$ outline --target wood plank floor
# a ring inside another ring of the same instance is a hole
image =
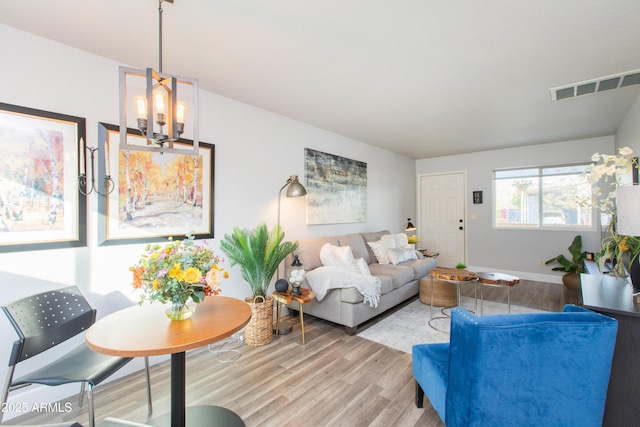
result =
[[[347,336],[342,327],[306,315],[305,327],[307,345],[301,345],[299,326],[296,321],[293,331],[264,346],[256,347],[241,345],[238,352],[218,352],[220,345],[189,351],[187,359],[187,405],[203,404],[223,406],[237,413],[248,426],[350,426],[444,426],[426,399],[424,409],[417,409],[414,404],[414,385],[411,369],[411,355],[356,336]],[[97,423],[109,416],[143,423],[148,421],[143,373],[139,373],[96,387],[94,397]],[[521,285],[512,291],[512,304],[552,311],[561,311],[565,303],[579,303],[579,294],[565,289],[562,285],[522,280]],[[156,416],[169,411],[170,365],[167,361],[151,367],[154,410]],[[77,409],[75,396],[61,403],[71,402],[75,410],[61,414],[30,414],[10,421],[14,425],[42,424],[72,420],[88,426],[86,403],[82,409]],[[484,299],[490,301],[507,302],[506,290],[496,287],[484,287]],[[224,350],[240,343],[225,343]]]

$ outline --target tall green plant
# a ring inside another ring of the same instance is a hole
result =
[[[234,228],[233,233],[225,235],[220,244],[220,248],[227,256],[231,266],[240,265],[242,276],[251,286],[253,297],[260,296],[265,296],[271,280],[281,262],[298,247],[297,242],[283,242],[284,234],[280,226],[275,226],[269,233],[265,223],[260,223],[254,230]]]
[[[584,263],[587,256],[587,252],[582,250],[582,240],[580,235],[576,235],[568,249],[571,255],[571,260],[561,254],[545,262],[545,264],[548,264],[556,262],[561,265],[551,269],[554,271],[560,271],[568,273],[580,274],[585,272]]]

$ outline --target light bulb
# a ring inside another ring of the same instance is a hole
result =
[[[153,91],[154,106],[156,114],[166,114],[166,95],[164,92],[160,91]]]
[[[179,101],[177,104],[177,108],[176,119],[178,123],[184,123],[185,121],[186,114],[187,108],[186,103]]]
[[[135,96],[133,101],[137,117],[137,124],[139,129],[143,135],[146,134],[147,128],[147,104],[145,96]]]

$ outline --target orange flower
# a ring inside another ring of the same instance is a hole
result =
[[[143,286],[142,277],[144,273],[145,269],[142,265],[138,267],[130,269],[133,273],[133,286],[135,289],[139,289]]]

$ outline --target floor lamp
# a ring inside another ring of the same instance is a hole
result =
[[[287,187],[286,196],[289,197],[299,197],[304,196],[307,194],[306,190],[303,185],[299,181],[297,175],[292,175],[281,188],[278,195],[277,223],[277,229],[280,230],[280,212],[282,191]],[[279,267],[277,270],[277,279],[279,279]]]

